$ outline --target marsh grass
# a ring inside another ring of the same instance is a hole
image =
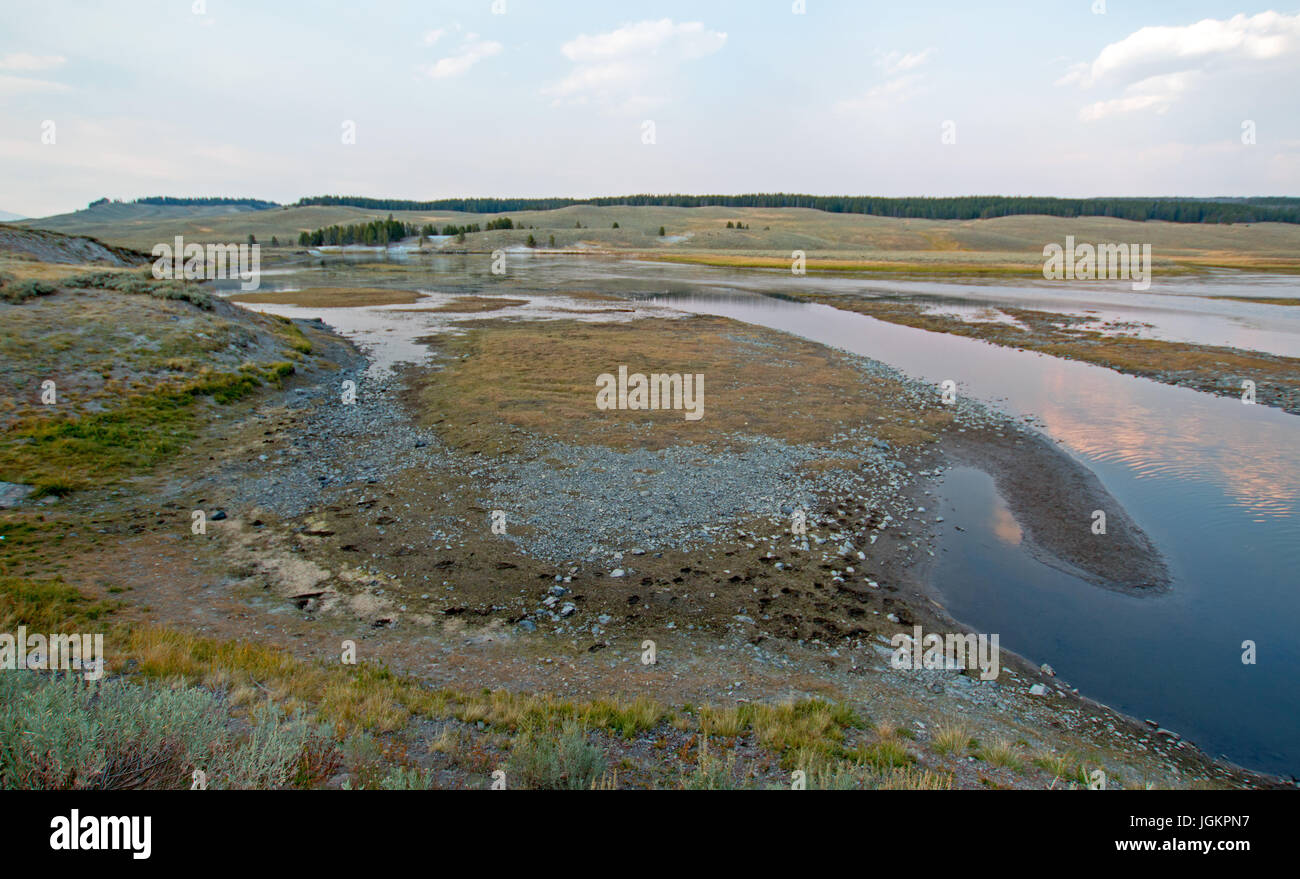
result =
[[[729,433],[764,435],[789,442],[830,444],[843,425],[871,421],[889,442],[912,444],[930,441],[953,415],[937,406],[918,412],[900,384],[874,376],[869,382],[848,356],[802,340],[782,338],[780,359],[771,357],[775,335],[721,318],[696,316],[672,320],[645,318],[628,324],[561,320],[522,322],[486,319],[463,323],[465,335],[432,337],[428,340],[445,358],[446,367],[427,377],[413,402],[449,444],[466,452],[500,454],[519,446],[522,431],[571,443],[654,450],[687,443],[711,444]],[[704,375],[703,418],[687,422],[681,409],[603,411],[596,408],[597,375],[616,374],[620,365],[627,365],[630,372]]]
[[[313,308],[354,307],[372,305],[411,304],[418,302],[422,297],[417,291],[390,288],[345,287],[313,287],[297,290],[245,292],[229,296],[229,301],[245,304],[282,304]]]

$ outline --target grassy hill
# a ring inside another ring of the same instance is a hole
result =
[[[587,247],[737,265],[787,263],[793,250],[805,250],[813,268],[822,260],[843,268],[882,266],[1029,270],[1041,265],[1043,245],[1073,235],[1079,243],[1122,242],[1151,244],[1157,263],[1300,269],[1300,225],[1272,223],[1222,225],[1130,221],[1101,217],[1069,218],[1025,215],[967,221],[903,219],[793,208],[661,207],[578,205],[553,210],[510,212],[516,229],[470,234],[464,244],[445,242],[439,246],[480,251],[524,243],[531,233],[542,248],[554,237],[556,248]],[[438,211],[383,211],[344,206],[302,206],[255,210],[232,206],[179,206],[111,203],[68,214],[23,222],[28,226],[82,235],[145,251],[180,234],[197,243],[245,241],[250,233],[265,245],[274,237],[287,247],[296,246],[299,233],[327,226],[359,223],[389,217],[415,224],[482,224],[501,215]],[[745,228],[725,228],[729,220]]]

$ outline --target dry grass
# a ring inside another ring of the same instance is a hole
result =
[[[1300,306],[1300,297],[1253,297],[1231,296],[1211,296],[1212,299],[1232,301],[1238,301],[1281,306]],[[1296,271],[1300,271],[1299,267]]]
[[[746,721],[738,707],[722,708],[705,707],[701,709],[699,716],[699,727],[702,735],[731,738],[741,735],[747,727]]]
[[[607,730],[628,736],[653,728],[670,714],[664,707],[644,697],[628,700],[606,699],[575,703],[544,695],[495,690],[476,694],[459,695],[449,700],[449,710],[458,718],[469,723],[481,721],[496,726],[514,730],[526,728],[546,728],[573,721],[589,728]]]
[[[936,753],[963,756],[971,746],[972,740],[972,733],[970,728],[960,723],[948,723],[938,729],[931,742],[931,747]]]
[[[802,249],[820,260],[850,263],[919,263],[923,270],[945,260],[980,267],[997,263],[1041,266],[1043,244],[1073,235],[1081,242],[1150,242],[1158,258],[1185,261],[1190,265],[1224,265],[1265,269],[1295,263],[1294,253],[1300,252],[1300,228],[1288,223],[1222,224],[1136,223],[1112,218],[1021,216],[965,221],[906,219],[794,209],[710,207],[682,208],[651,206],[573,206],[551,211],[511,211],[515,230],[472,234],[461,248],[482,252],[522,242],[530,233],[543,242],[553,235],[562,250],[584,240],[604,249],[651,254],[722,256],[767,256],[786,263],[791,249]],[[284,242],[296,241],[299,232],[384,218],[391,212],[342,206],[314,206],[224,214],[150,206],[113,205],[36,222],[40,226],[148,250],[155,243],[180,234],[197,243],[244,241],[251,232],[264,244],[274,235]],[[394,219],[416,223],[484,223],[495,216],[445,211],[392,211]],[[670,236],[690,233],[691,239],[668,245],[656,234],[662,225]],[[727,220],[744,222],[747,230],[724,229]],[[276,251],[265,247],[264,260]]]
[[[418,302],[422,297],[417,291],[384,288],[322,287],[314,287],[290,291],[268,291],[239,293],[229,297],[230,301],[248,304],[279,304],[306,307],[353,307],[398,304],[409,304]]]
[[[871,422],[888,441],[903,444],[926,442],[952,415],[938,407],[917,413],[897,384],[874,378],[869,381],[843,355],[826,348],[720,318],[698,316],[680,319],[646,319],[627,324],[554,321],[527,323],[476,321],[465,336],[428,339],[448,356],[446,369],[428,375],[415,403],[451,446],[468,451],[495,455],[516,447],[520,430],[573,443],[656,449],[684,443],[715,443],[727,433],[760,434],[791,442],[825,442],[845,426]],[[698,421],[686,421],[682,410],[602,411],[596,408],[597,375],[616,372],[624,364],[630,373],[691,373],[704,375],[704,416]]]
[[[953,786],[953,778],[951,774],[920,769],[913,767],[899,767],[881,775],[875,787],[879,790],[950,790]]]
[[[1032,757],[1032,764],[1053,775],[1055,783],[1066,785],[1070,783],[1086,785],[1089,781],[1088,770],[1085,764],[1077,755],[1070,753],[1064,753],[1048,750],[1041,750]]]
[[[980,747],[980,757],[991,765],[1016,771],[1024,769],[1024,758],[1019,748],[1011,741],[1004,739],[996,739],[991,742]]]
[[[936,274],[1005,276],[1010,275],[1041,276],[1042,270],[1041,260],[983,262],[971,261],[969,253],[962,256],[935,253],[925,260],[905,259],[894,260],[878,259],[836,259],[805,257],[805,268],[809,272],[916,274]],[[732,268],[760,268],[792,271],[793,260],[789,257],[696,253],[688,254],[641,253],[646,258],[666,262]]]
[[[140,270],[138,266],[111,266],[100,264],[90,264],[72,265],[61,263],[48,263],[12,255],[0,255],[0,275],[8,276],[17,281],[34,280],[57,282],[64,279],[92,272],[110,272],[132,274],[138,274]]]

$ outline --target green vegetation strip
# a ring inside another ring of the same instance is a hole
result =
[[[0,438],[0,480],[37,486],[35,495],[61,494],[98,485],[152,467],[184,448],[194,437],[195,401],[205,396],[223,405],[244,398],[265,382],[276,383],[295,371],[292,362],[278,362],[264,365],[247,365],[238,372],[203,375],[178,387],[165,387],[127,398],[108,411],[71,417],[24,416]]]

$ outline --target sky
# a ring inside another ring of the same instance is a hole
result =
[[[424,2],[236,2],[232,0],[129,0],[121,3],[7,0],[0,32],[0,210],[38,217],[75,210],[100,197],[127,199],[150,195],[258,197],[285,203],[320,193],[424,199],[461,196],[587,196],[638,193],[795,192],[866,195],[1244,196],[1300,194],[1300,9],[1207,0],[1026,0],[1020,3],[835,0],[428,0]]]

